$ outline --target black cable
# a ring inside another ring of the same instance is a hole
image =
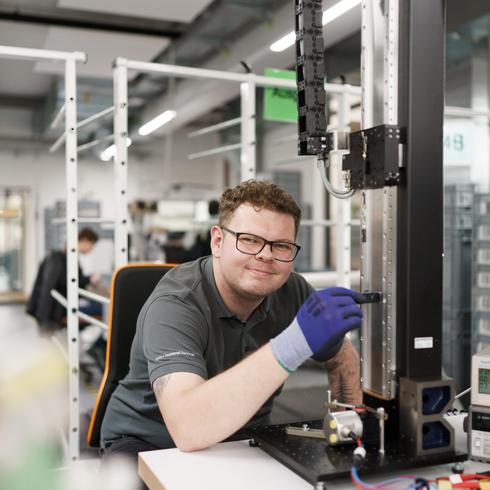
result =
[[[415,485],[415,489],[418,490],[430,490],[430,486],[429,481],[423,478],[419,477],[417,478],[416,478],[414,483]]]

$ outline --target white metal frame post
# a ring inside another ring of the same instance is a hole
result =
[[[125,59],[119,58],[113,69],[114,73],[114,143],[115,147],[114,160],[115,190],[115,203],[116,207],[115,211],[114,234],[115,258],[115,267],[116,269],[127,263],[128,259],[128,209],[127,186],[128,160],[128,152],[127,148],[128,130],[127,68]]]
[[[240,84],[241,105],[241,172],[241,182],[256,177],[256,85],[252,79],[250,82],[245,82]]]
[[[69,456],[72,461],[77,460],[79,456],[79,439],[80,435],[79,424],[80,413],[79,408],[79,320],[77,314],[79,306],[78,295],[78,205],[77,174],[78,161],[77,156],[77,135],[76,131],[77,117],[76,84],[76,66],[74,60],[67,60],[65,66],[65,128],[66,186],[67,190],[66,203],[67,272],[67,331],[69,370]]]
[[[78,202],[77,177],[77,117],[76,84],[76,62],[86,62],[86,54],[81,52],[66,52],[4,46],[0,46],[0,58],[34,61],[38,60],[53,61],[63,61],[65,65],[65,102],[52,123],[53,128],[64,115],[66,140],[65,153],[66,181],[67,190],[66,201],[67,268],[67,334],[69,373],[69,413],[68,456],[70,460],[75,461],[79,456],[79,340],[78,303]]]

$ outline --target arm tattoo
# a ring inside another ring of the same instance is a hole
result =
[[[155,394],[157,401],[163,394],[163,392],[169,381],[172,375],[171,374],[167,374],[156,379],[153,384],[153,390]]]

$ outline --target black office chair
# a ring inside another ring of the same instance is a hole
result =
[[[137,318],[142,307],[157,284],[166,272],[174,267],[169,264],[141,263],[134,263],[122,267],[115,272],[112,279],[105,368],[93,411],[88,431],[87,440],[89,447],[100,447],[100,431],[105,411],[111,395],[118,383],[127,373],[129,369],[130,350],[136,329]]]

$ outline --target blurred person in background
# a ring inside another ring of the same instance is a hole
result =
[[[185,231],[173,231],[167,233],[167,238],[166,242],[162,247],[164,252],[165,258],[165,262],[171,264],[178,264],[186,262],[190,260],[188,250],[184,246]]]
[[[211,228],[210,228],[196,236],[196,239],[193,245],[189,251],[189,259],[187,260],[192,260],[209,255],[211,255]],[[209,219],[217,221],[219,213],[219,201],[215,200],[209,200],[208,207]]]
[[[26,306],[26,312],[35,318],[39,326],[40,335],[49,335],[65,326],[66,309],[51,296],[51,289],[56,290],[66,298],[67,292],[67,259],[65,250],[52,251],[44,259],[39,267],[32,292]],[[88,254],[97,242],[99,238],[96,232],[89,228],[83,228],[78,235],[78,254]],[[79,279],[79,287],[84,288],[90,284],[97,285],[100,280],[100,274],[93,274],[89,276],[84,275],[79,265],[78,275]],[[100,305],[91,303],[86,314],[97,315],[97,309]]]

